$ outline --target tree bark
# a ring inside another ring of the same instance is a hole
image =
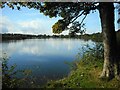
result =
[[[99,10],[100,15],[102,30],[103,37],[104,49],[104,62],[103,69],[102,73],[100,77],[103,78],[108,78],[109,80],[115,77],[115,70],[114,66],[116,57],[116,52],[117,48],[116,50],[117,45],[116,40],[116,36],[114,22],[114,6],[112,2],[105,2],[107,3],[103,2],[105,3],[99,3],[99,7],[100,5]]]
[[[120,43],[117,43],[117,51],[118,49],[117,58],[116,64],[117,68],[117,79],[120,80]]]

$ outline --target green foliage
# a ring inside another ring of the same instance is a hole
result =
[[[103,43],[99,42],[96,42],[94,46],[94,48],[93,46],[92,48],[88,45],[85,46],[89,49],[85,52],[84,56],[85,55],[87,54],[88,57],[92,56],[99,59],[103,59],[104,58],[103,51],[104,53]]]
[[[53,33],[58,33],[58,34],[62,33],[63,29],[64,31],[66,27],[67,28],[66,26],[67,22],[65,22],[62,18],[61,20],[57,20],[59,21],[55,23],[52,28],[53,29]]]
[[[9,61],[5,58],[3,58],[2,67],[2,80],[3,88],[15,88],[19,87],[21,83],[19,81],[14,75],[15,75],[19,72],[23,72],[21,71],[15,71],[16,65],[17,64],[11,65],[13,66],[8,67],[7,62]]]
[[[87,64],[88,64],[92,63],[92,65],[94,61],[103,62],[104,55],[103,54],[104,50],[103,47],[103,43],[99,42],[98,43],[96,42],[94,46],[95,47],[89,47],[91,46],[87,45],[83,47],[82,48],[83,55],[81,57],[81,52],[80,50],[76,56],[76,59],[72,62],[65,62],[65,64],[69,65],[71,69],[72,70],[76,70],[77,68],[77,64],[81,61]],[[102,61],[97,61],[100,60]]]
[[[30,70],[15,70],[17,66],[16,64],[12,65],[8,67],[8,59],[6,56],[4,59],[3,57],[2,64],[2,88],[28,88],[32,87],[30,88],[39,87],[35,82],[36,79],[28,77],[31,75],[32,71]],[[22,76],[22,78],[15,77],[18,75],[18,74]]]
[[[85,27],[84,29],[85,24],[82,24],[77,21],[71,24],[73,25],[69,28],[70,30],[69,34],[73,35],[74,37],[75,35],[75,33],[80,33],[82,35],[85,33],[86,29]],[[82,29],[83,27],[83,31]]]
[[[88,34],[80,35],[79,39],[80,38],[86,40],[91,40],[97,42],[102,42],[103,41],[102,34],[103,33],[95,33],[91,34]]]
[[[120,88],[120,81],[119,81],[115,78],[112,80],[108,82],[109,81],[101,81],[99,78],[100,74],[102,70],[103,62],[103,56],[101,56],[101,54],[103,55],[103,49],[100,48],[104,48],[103,47],[102,43],[97,43],[95,47],[91,48],[89,47],[91,46],[87,46],[83,49],[86,49],[86,47],[88,47],[83,56],[82,58],[76,58],[79,59],[76,64],[77,66],[77,68],[76,69],[71,71],[72,72],[68,75],[69,76],[62,79],[55,81],[48,82],[47,86],[45,87],[50,88]],[[93,52],[96,50],[98,50],[98,52]]]

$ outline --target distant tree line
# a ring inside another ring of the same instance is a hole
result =
[[[100,32],[96,33],[90,34],[76,35],[78,34],[74,35],[70,35],[72,34],[66,35],[62,35],[64,34],[58,35],[50,35],[42,34],[44,35],[41,34],[37,35],[23,34],[16,34],[10,33],[0,34],[1,37],[2,35],[2,41],[11,40],[17,40],[32,39],[39,39],[54,38],[74,38],[78,39],[91,40],[89,39],[93,40],[91,41],[102,42],[102,33],[98,33]],[[120,43],[120,31],[119,29],[116,33],[118,42]]]

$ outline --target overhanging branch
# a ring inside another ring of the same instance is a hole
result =
[[[87,15],[87,13],[82,20],[80,24],[81,25],[85,19]]]
[[[84,11],[83,12],[74,18],[70,23],[73,23],[76,19],[82,15],[83,15]]]

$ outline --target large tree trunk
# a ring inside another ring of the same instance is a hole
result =
[[[117,48],[118,52],[117,55],[117,59],[116,63],[117,69],[117,77],[120,81],[120,44],[118,39]]]
[[[109,79],[110,79],[114,78],[115,74],[115,70],[114,66],[115,62],[116,52],[117,48],[116,50],[117,45],[116,42],[116,37],[114,23],[114,7],[113,3],[108,2],[104,3],[106,2],[98,4],[100,5],[100,6],[99,10],[101,22],[103,36],[104,50],[104,63],[103,70],[101,76],[101,78],[106,77]]]

